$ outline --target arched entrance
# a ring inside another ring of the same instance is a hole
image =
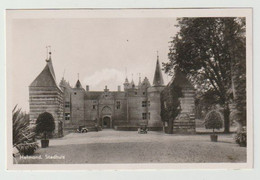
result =
[[[109,106],[105,106],[101,111],[102,125],[101,123],[102,127],[103,128],[112,128],[112,110]]]
[[[109,116],[105,116],[104,118],[103,116],[102,124],[103,128],[111,128],[111,118]]]

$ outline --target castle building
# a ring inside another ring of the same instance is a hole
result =
[[[74,128],[80,125],[93,126],[94,123],[104,128],[124,129],[128,129],[132,127],[137,127],[141,125],[148,125],[148,127],[155,129],[162,129],[162,123],[160,117],[160,93],[164,87],[164,83],[158,57],[155,71],[153,84],[152,86],[146,76],[142,81],[140,77],[137,86],[134,81],[129,82],[128,78],[125,79],[123,92],[119,85],[117,91],[110,91],[106,85],[103,91],[91,91],[89,86],[87,85],[85,90],[82,86],[80,80],[77,81],[74,87],[71,87],[63,78],[60,84],[60,86],[64,94],[64,129]]]
[[[35,122],[40,113],[47,111],[53,115],[55,120],[56,128],[55,132],[58,136],[62,136],[62,130],[74,130],[79,127],[77,126],[84,125],[88,127],[93,127],[97,125],[103,128],[113,128],[119,130],[133,130],[141,125],[145,125],[152,130],[161,130],[163,126],[160,115],[161,107],[160,95],[165,87],[158,56],[152,85],[150,83],[146,76],[142,81],[140,77],[137,86],[132,79],[130,83],[127,77],[125,79],[123,91],[119,85],[117,91],[110,91],[106,85],[103,91],[92,91],[88,84],[84,90],[79,78],[73,88],[63,77],[59,85],[56,82],[54,70],[50,52],[50,54],[46,61],[46,65],[42,72],[39,74],[29,87],[30,109],[30,118],[32,123]]]

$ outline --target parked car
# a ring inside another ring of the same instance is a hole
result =
[[[147,134],[148,130],[147,126],[142,126],[138,128],[138,133],[141,134]]]
[[[88,131],[88,129],[84,126],[79,126],[79,128],[77,130],[78,133],[87,133]]]

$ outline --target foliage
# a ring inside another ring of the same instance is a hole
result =
[[[42,134],[44,135],[44,139],[47,139],[47,135],[48,133],[52,133],[55,129],[55,124],[53,116],[49,113],[47,112],[43,112],[45,113],[40,114],[37,119],[36,122],[36,133],[38,134]]]
[[[219,129],[218,130],[223,127],[223,121],[220,113],[214,110],[212,111],[211,111],[206,115],[204,125],[205,123],[205,128],[208,129],[213,129],[213,133],[215,129]]]
[[[180,107],[180,102],[179,98],[182,97],[182,91],[180,86],[176,83],[175,82],[177,81],[173,81],[173,82],[168,84],[161,93],[161,116],[162,121],[168,123],[168,133],[172,134],[172,128],[174,119],[177,117],[181,110]]]
[[[25,155],[32,155],[38,147],[38,143],[36,142],[35,141],[35,134],[33,131],[32,127],[30,127],[29,118],[28,114],[23,113],[22,114],[21,109],[17,109],[17,104],[12,111],[13,127],[13,146],[16,147],[20,154]]]
[[[173,69],[177,66],[179,67],[181,71],[186,72],[188,76],[201,96],[210,93],[214,99],[213,103],[217,103],[223,106],[224,110],[225,132],[229,132],[229,116],[230,112],[229,108],[229,104],[233,98],[232,93],[232,80],[231,80],[233,61],[236,54],[245,55],[245,43],[242,39],[244,38],[245,27],[244,18],[226,18],[179,18],[177,27],[179,28],[179,31],[171,42],[171,45],[169,55],[169,62],[163,64],[165,72],[171,74]]]
[[[247,143],[247,138],[246,127],[244,126],[241,131],[236,134],[235,139],[236,143],[240,145],[241,146],[242,146],[246,147]]]
[[[17,146],[19,144],[25,143],[29,143],[34,142],[35,134],[30,126],[29,120],[29,116],[26,114],[21,112],[21,109],[17,109],[17,104],[12,111],[13,127],[13,146]]]
[[[26,143],[17,145],[16,147],[18,150],[20,154],[25,156],[28,155],[28,156],[34,154],[34,152],[35,152],[38,147],[39,149],[38,143],[34,142],[30,143]]]

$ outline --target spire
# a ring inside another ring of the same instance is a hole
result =
[[[51,73],[54,78],[55,79],[56,79],[53,66],[51,56],[51,46],[46,46],[47,52],[47,57],[46,61],[48,66],[49,66]]]
[[[160,65],[159,61],[159,57],[158,52],[157,50],[157,60],[155,72],[154,76],[153,85],[156,86],[160,86],[164,85],[164,83],[163,79]]]
[[[126,76],[124,84],[129,84],[128,78]]]
[[[141,73],[139,73],[139,80],[138,85],[140,88],[142,83],[141,80]]]
[[[82,88],[82,86],[79,80],[77,80],[75,87],[76,88]]]
[[[125,81],[123,85],[124,85],[124,90],[125,90],[129,89],[129,85],[130,85],[127,77],[126,76]]]
[[[133,78],[133,73],[132,76],[132,80],[130,84],[130,87],[133,88],[135,87],[135,84]]]
[[[78,75],[78,79],[76,83],[75,88],[82,88],[82,86],[79,79],[79,73],[76,75]]]
[[[135,82],[134,84],[133,78],[130,84],[130,87],[133,88],[135,87]]]

